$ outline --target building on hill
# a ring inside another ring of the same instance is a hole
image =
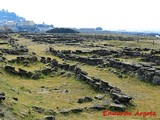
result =
[[[22,17],[20,17],[13,12],[8,12],[8,10],[6,10],[2,9],[1,11],[0,9],[0,27],[6,26],[16,32],[21,31],[36,32],[41,32],[39,31],[43,32],[54,28],[53,25],[48,25],[44,23],[42,24],[37,24],[32,21],[29,21]]]

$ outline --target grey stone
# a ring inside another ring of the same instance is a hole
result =
[[[65,73],[66,72],[62,71],[61,70],[60,75],[64,75]]]
[[[23,63],[24,66],[28,66],[30,62],[27,60],[26,59]]]
[[[43,74],[47,75],[51,73],[52,71],[52,69],[47,67],[45,67],[42,71]]]
[[[158,76],[154,76],[152,83],[156,85],[160,85],[160,77]]]
[[[105,106],[98,104],[94,104],[96,105],[93,105],[92,109],[97,110],[105,110],[106,109]]]
[[[113,93],[112,92],[111,97],[114,101],[116,99],[122,103],[128,103],[132,98],[128,96],[121,93]]]
[[[59,112],[62,114],[68,114],[70,111],[64,109]]]
[[[3,68],[8,72],[13,74],[17,74],[17,71],[14,69],[16,68],[9,65],[7,65]]]
[[[40,79],[41,75],[40,73],[34,73],[31,78],[36,80],[39,79]]]
[[[51,109],[48,109],[44,111],[45,115],[55,115],[57,113],[55,111]]]
[[[69,110],[74,113],[79,113],[83,111],[83,109],[81,108],[76,108]]]
[[[100,100],[101,100],[106,96],[102,94],[96,96],[93,98]]]
[[[70,78],[68,77],[71,77],[71,73],[67,73],[66,76],[66,77]]]
[[[78,100],[78,103],[82,103],[94,101],[93,100],[91,97],[87,97],[87,96],[83,98],[79,98]]]
[[[113,102],[116,104],[121,104],[116,98]]]
[[[56,116],[50,115],[46,115],[45,117],[44,115],[44,120],[56,120],[55,117]]]
[[[118,104],[112,103],[109,108],[110,110],[115,111],[125,111],[126,107],[126,106],[122,104]]]

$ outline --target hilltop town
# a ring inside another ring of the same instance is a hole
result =
[[[55,28],[54,27],[53,25],[48,25],[44,23],[40,24],[36,24],[34,21],[26,20],[25,18],[21,17],[20,17],[13,12],[9,12],[6,10],[1,10],[0,13],[0,27],[2,27],[1,30],[4,27],[9,28],[16,32],[22,31],[25,32],[23,31],[32,32],[40,32],[45,31],[51,29]]]

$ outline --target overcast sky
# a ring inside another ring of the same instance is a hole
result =
[[[136,30],[142,29],[151,30],[155,29],[160,29],[160,0],[0,0],[0,9],[7,9],[11,12],[14,12],[20,16],[24,17],[28,20],[32,20],[38,23],[40,23],[44,22],[48,24],[52,24],[56,27],[72,27],[81,28],[85,27],[89,28],[90,27],[94,28],[100,26],[104,29],[124,29],[133,30],[138,29]]]

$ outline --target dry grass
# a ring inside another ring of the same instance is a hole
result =
[[[36,80],[32,80],[14,76],[15,75],[10,75],[6,73],[2,70],[0,70],[4,72],[0,79],[0,89],[6,93],[7,99],[4,103],[7,105],[8,104],[14,104],[11,107],[13,108],[14,112],[20,116],[20,112],[25,111],[29,111],[29,109],[33,106],[38,106],[47,109],[51,109],[57,112],[60,110],[64,109],[84,107],[91,106],[95,103],[98,101],[91,102],[89,103],[81,104],[77,103],[77,100],[85,96],[89,96],[93,97],[100,93],[98,93],[93,90],[90,86],[84,84],[79,81],[75,80],[74,76],[70,78],[58,76],[53,77],[45,77],[45,79]],[[44,115],[40,114],[34,113],[34,111],[30,111],[38,118],[42,117]],[[17,96],[18,100],[15,104],[15,101],[11,98]],[[41,86],[46,86],[42,90]],[[68,90],[68,93],[65,93],[65,90]],[[59,90],[54,90],[56,88]]]
[[[92,97],[99,94],[87,85],[78,81],[73,77],[69,78],[58,76],[53,77],[45,76],[44,79],[36,80],[27,79],[7,74],[0,67],[0,71],[4,74],[0,74],[0,90],[6,93],[7,98],[4,102],[8,107],[13,108],[13,113],[15,113],[18,119],[30,120],[31,119],[41,118],[45,115],[39,114],[31,110],[31,115],[28,115],[28,117],[22,118],[22,112],[28,113],[33,105],[45,108],[46,109],[52,109],[58,111],[61,109],[81,107],[90,106],[98,101],[95,101],[90,103],[80,104],[77,103],[77,99],[83,97],[87,95]],[[127,109],[133,113],[134,113],[138,110],[144,112],[155,111],[157,114],[155,118],[149,117],[147,119],[151,120],[154,119],[160,119],[160,101],[159,103],[160,98],[159,93],[160,95],[160,86],[154,86],[150,84],[142,82],[134,77],[129,76],[126,78],[119,78],[114,74],[110,72],[108,68],[102,69],[103,68],[98,68],[94,66],[85,65],[74,61],[70,61],[69,64],[78,64],[83,69],[88,72],[90,76],[94,76],[102,79],[110,83],[110,84],[119,88],[125,93],[133,97],[134,101],[136,105],[134,109]],[[142,120],[146,118],[141,117],[136,117],[132,116],[128,117],[110,117],[112,116],[103,117],[102,114],[103,111],[90,111],[86,112],[82,112],[81,114],[77,114],[63,115],[59,114],[55,117],[59,120],[107,120],[105,119],[114,120]],[[19,39],[18,43],[22,45],[27,45],[30,51],[30,53],[35,52],[38,56],[42,56],[54,58],[61,62],[61,59],[49,54],[46,54],[46,49],[52,45],[46,44],[39,44],[27,39],[21,38],[17,38]],[[160,44],[156,41],[156,43],[153,47],[152,41],[141,41],[138,45],[136,42],[128,41],[127,42],[121,41],[117,41],[111,40],[113,41],[103,41],[95,43],[100,45],[105,44],[112,44],[118,47],[123,47],[127,46],[132,47],[140,47],[159,48]],[[73,46],[70,47],[62,45],[54,45],[55,49],[60,50],[75,50],[80,48]],[[25,67],[17,64],[13,64],[17,67],[22,67],[27,70],[32,70],[39,69],[42,65],[41,63],[37,63],[37,64],[29,67]],[[40,86],[45,86],[51,89],[58,88],[61,90],[57,90],[49,91],[46,89],[42,90]],[[7,55],[7,59],[12,59],[17,56],[11,55]],[[14,101],[11,97],[17,97],[19,101]],[[65,88],[70,92],[64,93]],[[132,60],[128,62],[133,62]],[[106,99],[109,97],[107,95]]]
[[[131,112],[134,112],[138,110],[141,111],[155,111],[157,114],[157,118],[160,118],[160,112],[159,114],[160,109],[160,105],[159,101],[160,97],[159,98],[160,90],[160,86],[154,86],[148,83],[143,82],[139,80],[134,77],[128,76],[128,78],[120,78],[116,77],[116,75],[108,71],[108,69],[104,70],[105,69],[98,68],[91,66],[86,65],[81,67],[88,72],[91,76],[95,76],[102,79],[119,88],[125,93],[133,97],[134,101],[136,105],[136,108]]]
[[[138,47],[143,48],[158,49],[160,48],[160,44],[159,40],[141,40],[137,43],[137,41],[123,41],[113,40],[110,40],[106,41],[101,41],[97,43],[100,44],[108,44],[115,45],[117,47],[127,47],[134,48]],[[153,46],[153,41],[154,41],[154,45]]]

